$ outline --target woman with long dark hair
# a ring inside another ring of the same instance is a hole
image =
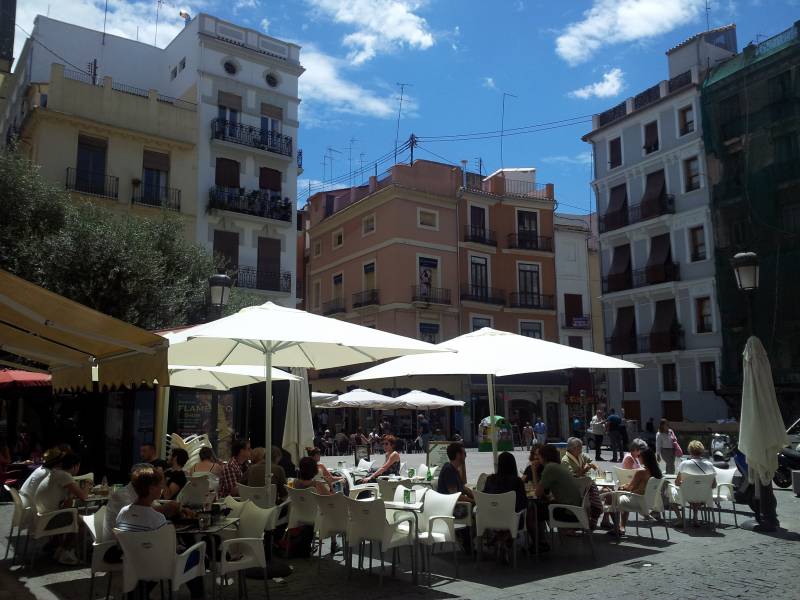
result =
[[[623,517],[619,529],[610,533],[624,535],[629,513],[634,511],[647,516],[647,508],[644,504],[644,496],[648,483],[651,478],[662,479],[662,473],[655,452],[649,448],[641,452],[640,459],[643,468],[637,471],[632,480],[627,484],[621,487],[620,491],[630,491],[632,495],[624,494],[619,497],[618,504]]]

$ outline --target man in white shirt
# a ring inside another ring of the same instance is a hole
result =
[[[595,460],[598,461],[602,460],[601,453],[601,448],[605,431],[605,421],[602,410],[598,410],[592,418],[590,422],[590,433],[594,436],[595,450]]]
[[[65,451],[58,447],[47,450],[44,454],[44,463],[33,471],[25,481],[19,491],[22,501],[26,507],[33,507],[36,492],[41,484],[53,468],[60,466]]]

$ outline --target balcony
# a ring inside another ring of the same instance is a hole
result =
[[[521,308],[547,310],[553,310],[555,306],[553,295],[548,295],[527,292],[523,293],[514,293],[510,294],[509,302],[509,306],[513,308]]]
[[[491,304],[501,305],[505,304],[505,292],[502,290],[485,286],[464,284],[461,289],[461,301],[470,301]]]
[[[640,288],[652,285],[680,280],[680,263],[666,263],[663,265],[657,265],[613,275],[608,275],[602,278],[602,293],[606,294],[626,290]]]
[[[116,199],[118,198],[119,182],[119,178],[114,176],[107,175],[101,172],[95,172],[68,167],[66,174],[66,189],[86,194]]]
[[[288,157],[292,157],[292,138],[279,133],[218,118],[211,121],[212,138],[279,154]]]
[[[214,209],[225,210],[288,222],[292,221],[292,206],[290,202],[281,198],[280,193],[264,190],[252,190],[248,192],[241,188],[232,188],[221,186],[214,186],[210,189],[208,209]]]
[[[691,69],[678,75],[668,80],[668,92],[672,93],[689,85],[692,83],[692,76]]]
[[[291,285],[292,275],[290,271],[272,271],[260,270],[254,267],[243,266],[239,266],[236,281],[236,285],[241,288],[288,293],[291,293]]]
[[[603,112],[598,115],[598,126],[601,127],[622,118],[626,116],[627,110],[626,102],[624,101],[614,107]]]
[[[497,243],[494,231],[478,226],[466,225],[464,232],[464,241],[493,246],[497,246]]]
[[[508,248],[516,249],[533,250],[553,252],[553,242],[552,238],[538,236],[532,233],[521,232],[517,234],[509,234],[507,239],[508,243]]]
[[[132,203],[147,206],[172,210],[180,212],[181,203],[181,193],[180,189],[158,186],[141,184],[135,187],[132,198]]]
[[[591,315],[569,315],[562,313],[560,319],[562,328],[566,329],[585,330],[591,329]]]
[[[322,303],[322,314],[325,316],[344,313],[346,312],[344,298],[337,298],[332,300]]]
[[[633,100],[634,110],[638,110],[660,99],[660,84],[657,84],[636,95]],[[691,75],[690,71],[688,75]]]
[[[610,355],[615,355],[636,354],[638,349],[637,340],[636,336],[613,336],[605,339],[605,354]]]
[[[379,305],[379,293],[377,289],[372,289],[359,292],[353,294],[352,306],[354,309],[368,306]]]
[[[609,212],[599,216],[599,232],[604,233],[625,227],[629,224],[629,216],[627,207],[620,210]]]
[[[420,285],[416,285],[412,287],[412,302],[417,302],[429,304],[451,305],[451,289],[433,287]]]
[[[658,353],[676,351],[685,349],[685,340],[684,331],[676,324],[671,331],[662,333],[652,333],[648,335],[638,337],[637,344],[638,353]]]
[[[620,273],[604,276],[602,279],[602,293],[605,294],[626,290],[633,288],[632,279],[632,274],[631,270],[627,270],[627,271]]]

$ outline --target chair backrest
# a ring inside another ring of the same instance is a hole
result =
[[[624,469],[620,467],[613,467],[614,476],[619,486],[626,485],[631,482],[637,471],[637,469]]]
[[[403,477],[407,477],[408,473],[407,464],[406,462],[401,462],[400,465],[398,474]]]
[[[312,524],[316,523],[317,513],[317,503],[315,499],[311,488],[301,489],[288,488],[290,504],[290,510],[289,521],[294,526],[301,523]]]
[[[143,532],[129,532],[115,529],[114,532],[124,555],[123,562],[123,591],[128,592],[134,589],[138,581],[156,581],[172,579],[176,554],[176,536],[174,526],[166,525],[156,530]]]
[[[734,475],[737,471],[737,468],[721,469],[715,467],[716,479],[717,484],[732,484]]]
[[[351,490],[354,488],[355,484],[352,476],[349,470],[344,468],[341,471],[348,485]]]
[[[509,529],[509,523],[516,518],[515,512],[516,494],[512,491],[500,494],[489,494],[475,491],[474,495],[476,507],[476,512],[475,510],[477,534],[482,534],[485,529],[499,529],[504,530]]]
[[[345,532],[347,527],[348,515],[348,504],[345,496],[341,494],[323,495],[312,493],[312,496],[316,502],[317,508],[316,525],[320,538],[326,538],[338,533]]]
[[[24,526],[26,513],[29,509],[26,508],[19,493],[16,489],[6,485],[4,485],[5,490],[11,495],[14,506],[14,511],[12,517],[12,526],[16,527],[20,526]]]
[[[438,516],[453,516],[454,510],[461,493],[447,494],[441,494],[433,490],[428,490],[425,495],[422,516],[419,520],[420,531],[430,531],[430,518]],[[449,529],[443,521],[434,521],[432,532],[436,533],[449,534]]]
[[[647,482],[644,495],[644,501],[647,512],[663,512],[664,509],[662,492],[663,486],[667,483],[667,479],[658,479],[654,477],[650,477]]]
[[[387,526],[386,509],[383,501],[378,499],[369,501],[360,501],[347,498],[348,506],[347,539],[350,546],[361,540],[382,540]]]
[[[238,518],[241,514],[245,506],[250,500],[239,501],[228,495],[223,501],[226,506],[231,509],[228,515],[231,518]]]
[[[258,507],[252,502],[245,502],[239,516],[238,532],[236,537],[243,538],[262,538],[264,534],[265,528],[270,517],[270,509],[266,509]]]
[[[694,475],[682,473],[680,489],[684,503],[701,504],[711,505],[713,502],[712,493],[713,495],[713,484],[716,474]]]
[[[93,541],[99,543],[105,541],[105,527],[104,523],[107,510],[106,506],[102,506],[98,511],[90,515],[82,515],[81,518],[92,536]]]
[[[191,475],[190,479],[204,479],[208,481],[208,488],[209,492],[217,492],[219,485],[219,477],[215,474],[211,472],[198,472]]]
[[[375,461],[369,461],[365,459],[360,459],[360,460],[357,467],[358,470],[367,470],[367,471],[373,466],[374,462]]]
[[[181,490],[176,498],[177,502],[185,505],[198,506],[204,504],[209,493],[209,479],[204,477],[191,477]]]
[[[426,478],[428,473],[428,469],[430,469],[432,477],[436,477],[436,472],[438,468],[437,466],[428,466],[423,463],[418,466],[417,475],[421,477]]]
[[[477,491],[483,491],[484,487],[485,487],[485,483],[489,475],[485,473],[481,473],[478,478],[475,489]]]
[[[380,479],[378,480],[379,496],[383,499],[392,501],[395,497],[395,492],[398,486],[402,485],[406,486],[410,485],[411,481],[410,479],[405,479],[399,478],[397,479],[387,479],[389,480]]]
[[[253,487],[240,484],[237,485],[240,497],[244,500],[251,500],[253,503],[262,508],[269,508],[269,505],[266,486]]]

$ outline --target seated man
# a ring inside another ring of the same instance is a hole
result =
[[[116,529],[127,532],[141,532],[157,530],[168,523],[165,516],[152,507],[153,502],[161,497],[164,484],[164,476],[159,470],[152,467],[145,467],[137,470],[133,475],[131,484],[136,494],[136,501],[122,508],[117,516]],[[186,583],[192,598],[204,598],[202,577],[198,577]],[[155,586],[155,582],[149,582],[148,587],[148,593]]]

